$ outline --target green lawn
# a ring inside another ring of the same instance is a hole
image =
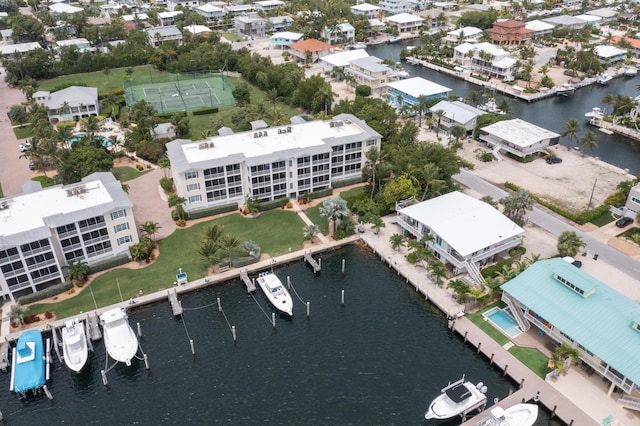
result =
[[[519,360],[537,375],[543,379],[550,370],[547,366],[548,362],[548,358],[542,353],[538,349],[514,346],[508,350],[513,356]]]
[[[504,307],[504,302],[498,301],[475,313],[467,314],[467,318],[477,326],[499,344],[504,346],[510,340],[488,322],[484,320],[483,313],[496,306],[500,307]]]
[[[36,176],[31,179],[31,180],[40,182],[40,183],[42,187],[43,188],[55,185],[56,184],[52,178],[47,176]]]
[[[32,136],[32,127],[31,124],[19,127],[14,127],[13,130],[17,140],[28,138]]]
[[[614,216],[611,214],[612,213],[608,211],[603,214],[599,216],[591,221],[589,222],[599,227],[602,227],[615,220]]]
[[[316,205],[316,206],[308,208],[305,212],[307,216],[314,224],[318,225],[319,229],[320,229],[320,233],[324,234],[328,234],[328,229],[329,223],[326,217],[321,216],[319,209],[321,204]]]
[[[127,166],[121,167],[113,167],[112,171],[117,180],[121,182],[125,182],[134,179],[143,175],[150,171],[150,169],[146,169],[142,171],[137,170],[136,168]]]
[[[161,254],[154,263],[144,268],[135,270],[121,268],[99,276],[90,285],[99,307],[119,302],[118,282],[124,300],[136,297],[140,290],[145,294],[172,287],[178,268],[182,268],[189,276],[190,281],[205,277],[209,265],[197,252],[205,231],[210,225],[217,224],[224,226],[225,233],[235,234],[241,241],[253,240],[261,247],[262,252],[275,256],[288,253],[289,249],[299,250],[304,242],[302,230],[305,225],[298,215],[291,211],[271,210],[253,218],[235,214],[195,225],[186,229],[178,229],[170,236],[158,242]],[[75,297],[56,304],[36,304],[30,308],[29,313],[36,315],[48,310],[55,312],[58,318],[64,318],[94,309],[90,291],[85,290]]]

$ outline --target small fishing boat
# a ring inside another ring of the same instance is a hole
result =
[[[600,85],[607,85],[613,78],[611,75],[605,72],[600,74],[596,77],[596,83]]]
[[[83,322],[76,318],[66,322],[61,332],[62,336],[63,359],[66,366],[73,371],[77,373],[81,371],[87,363],[88,355],[88,351],[87,338],[85,334],[85,327]]]
[[[490,98],[485,104],[479,105],[478,104],[477,108],[486,112],[492,113],[495,114],[504,114],[504,112],[498,107],[496,102],[494,98]]]
[[[129,324],[124,309],[119,308],[115,308],[105,312],[99,317],[104,331],[104,339],[106,350],[110,357],[116,361],[124,363],[128,366],[131,365],[131,361],[138,351],[138,341],[136,336]]]
[[[538,406],[534,404],[523,403],[514,405],[506,409],[499,407],[494,407],[490,412],[490,416],[481,420],[478,424],[478,426],[533,426],[538,416]]]
[[[45,370],[45,358],[42,334],[39,330],[27,330],[19,338],[16,346],[13,350],[11,377],[11,390],[24,395],[28,390],[37,391],[46,383]]]
[[[486,394],[487,388],[481,381],[476,385],[470,382],[466,381],[464,375],[461,379],[455,382],[450,384],[441,390],[441,394],[432,401],[425,415],[425,419],[445,420],[460,415],[464,415],[485,405],[487,398]]]
[[[602,111],[599,107],[593,107],[591,111],[586,113],[585,112],[585,116],[589,121],[593,119],[602,119],[604,115]]]
[[[387,41],[388,44],[394,44],[399,42],[403,39],[402,38],[398,36],[399,37],[395,37],[388,40]]]
[[[575,87],[569,83],[564,83],[560,86],[556,90],[557,95],[562,96],[567,96],[572,95],[575,91]]]
[[[290,316],[293,316],[293,304],[291,296],[287,289],[282,284],[278,277],[273,272],[262,272],[257,279],[258,284],[273,306],[280,311]]]
[[[625,69],[624,75],[627,77],[635,77],[637,74],[637,68],[633,67],[629,67]]]

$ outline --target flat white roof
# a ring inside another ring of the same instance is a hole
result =
[[[406,79],[393,82],[388,84],[388,86],[401,92],[416,98],[422,95],[428,96],[432,96],[437,94],[450,92],[452,89],[446,87],[420,77],[413,77],[415,78]]]
[[[447,33],[449,36],[458,37],[463,33],[464,37],[468,37],[476,35],[482,33],[482,30],[478,28],[474,27],[464,27],[449,32]]]
[[[481,128],[482,131],[523,148],[547,139],[559,138],[561,135],[530,123],[520,119],[507,120],[500,121],[488,126]]]
[[[367,3],[363,3],[357,5],[351,6],[351,9],[365,12],[370,11],[376,11],[381,9],[380,7]]]
[[[579,15],[577,15],[574,17],[585,21],[591,23],[602,21],[603,18],[599,16],[583,14]]]
[[[64,3],[58,3],[54,4],[51,4],[48,9],[52,12],[60,14],[65,13],[69,14],[73,14],[78,13],[84,11],[84,9],[79,7],[77,7]]]
[[[5,55],[9,55],[15,53],[24,53],[33,50],[37,49],[41,49],[43,47],[39,43],[35,42],[26,42],[28,43],[23,43],[7,45],[0,45],[0,54]]]
[[[613,46],[605,45],[602,45],[594,47],[594,52],[597,56],[601,57],[606,58],[614,57],[619,55],[623,55],[627,52],[624,50]]]
[[[207,3],[205,4],[197,7],[196,9],[205,12],[224,12],[224,9],[221,8],[211,4],[212,3]]]
[[[459,123],[467,123],[475,118],[485,114],[486,112],[460,101],[455,101],[451,102],[447,101],[440,101],[428,110],[433,111],[431,112],[441,110],[445,112],[444,116],[449,119],[454,120]]]
[[[524,230],[489,204],[460,192],[456,191],[401,209],[399,213],[404,214],[429,227],[463,257],[500,242],[508,240],[524,233]]]
[[[549,23],[544,22],[539,20],[534,20],[526,23],[525,28],[536,32],[543,31],[552,30],[555,26]]]
[[[270,38],[270,39],[274,39],[281,38],[291,40],[298,40],[302,38],[303,34],[302,33],[288,32],[278,32],[273,34]]]
[[[321,57],[321,60],[333,66],[340,67],[344,67],[348,65],[352,61],[357,59],[364,58],[369,56],[365,49],[357,49],[353,50],[349,50]]]
[[[261,1],[257,1],[253,3],[264,7],[275,6],[281,6],[285,4],[283,1],[277,0],[265,0]]]
[[[158,17],[163,18],[168,18],[175,17],[182,14],[184,12],[180,11],[170,11],[166,12],[160,12],[158,13]]]
[[[189,32],[193,34],[210,33],[211,29],[206,26],[193,24],[193,25],[186,26],[183,28],[189,31]]]
[[[393,15],[385,18],[385,20],[400,24],[413,23],[422,22],[424,18],[407,13],[401,13],[399,14]]]

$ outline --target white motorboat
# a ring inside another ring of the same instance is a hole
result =
[[[624,75],[627,77],[635,77],[637,74],[637,68],[633,67],[629,67],[625,69]]]
[[[131,365],[131,361],[138,351],[138,340],[133,330],[128,323],[127,316],[124,310],[120,308],[115,308],[100,314],[100,319],[104,332],[104,340],[106,349],[109,355],[116,361],[125,363],[127,366]]]
[[[498,407],[491,409],[490,416],[481,420],[478,426],[533,426],[538,416],[538,406],[534,404],[521,403],[523,404],[517,404],[505,409]]]
[[[556,91],[557,95],[562,96],[568,96],[574,93],[575,91],[575,87],[569,83],[563,83],[562,85],[556,88]]]
[[[596,83],[600,85],[607,85],[613,78],[611,75],[605,72],[600,74],[596,77]]]
[[[293,316],[293,304],[291,296],[287,289],[282,284],[278,277],[273,272],[262,272],[257,279],[258,284],[273,306],[280,311],[289,315],[289,316]]]
[[[604,115],[602,111],[599,107],[593,107],[591,111],[586,113],[585,112],[585,116],[588,120],[597,119],[602,119]]]
[[[66,322],[61,331],[62,337],[63,359],[66,366],[73,371],[77,373],[81,371],[86,364],[88,357],[88,351],[87,338],[85,334],[85,330],[84,323],[76,318]]]
[[[496,102],[494,98],[490,98],[485,104],[479,105],[478,104],[477,108],[486,112],[492,113],[495,114],[504,114],[504,112],[498,107]]]
[[[432,401],[425,415],[425,419],[445,420],[460,415],[464,415],[485,405],[487,400],[486,393],[487,389],[481,381],[476,385],[470,382],[465,382],[465,378],[463,375],[462,379],[450,384],[441,390],[441,394]]]

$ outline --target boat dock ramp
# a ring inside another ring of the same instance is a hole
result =
[[[247,269],[241,269],[239,275],[240,279],[241,279],[247,288],[247,293],[252,293],[256,291],[255,283],[249,278],[248,274]]]
[[[8,352],[9,354],[9,344],[5,339],[0,345],[0,369],[4,372],[6,372],[9,365]]]
[[[304,259],[312,268],[315,274],[319,273],[321,270],[321,265],[320,261],[316,261],[312,256],[310,252],[306,251],[305,251],[304,255]]]
[[[170,303],[172,310],[174,316],[179,316],[183,314],[183,309],[181,304],[179,300],[178,301],[177,292],[174,290],[172,293],[171,290],[167,290],[168,295],[168,299]]]
[[[86,322],[87,326],[87,332],[90,338],[90,341],[96,341],[101,340],[102,336],[99,325],[99,321],[97,313],[93,316],[87,314],[87,318]]]

